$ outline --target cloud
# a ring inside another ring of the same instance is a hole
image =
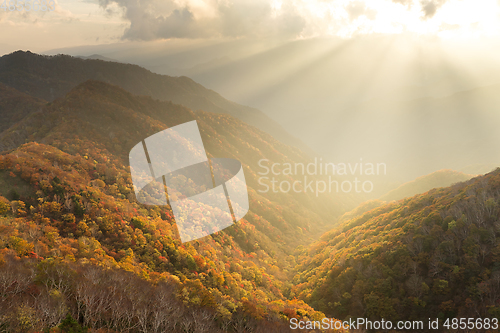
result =
[[[289,2],[283,4],[279,11],[273,13],[273,9],[268,1],[243,1],[239,0],[229,5],[223,5],[219,6],[218,10],[220,14],[221,30],[222,35],[227,36],[263,36],[268,35],[272,36],[289,37],[298,36],[305,26],[305,22],[304,18],[300,16],[294,6]]]
[[[458,24],[454,24],[442,23],[439,28],[440,31],[446,31],[457,30],[461,28],[462,27]]]
[[[393,0],[391,1],[398,4],[402,4],[402,5],[410,7],[412,4],[413,0]]]
[[[232,2],[221,0],[213,0],[208,3],[211,7],[209,11],[196,8],[195,3],[185,2],[181,5],[176,1],[149,0],[145,1],[133,0],[99,0],[100,6],[106,10],[112,5],[116,4],[124,9],[124,18],[131,23],[123,35],[123,39],[134,40],[152,40],[166,38],[181,38],[234,37],[246,36],[261,37],[297,37],[305,27],[305,20],[291,3],[283,4],[278,12],[272,8],[269,1],[261,0],[239,0]],[[207,15],[207,12],[212,12],[212,15]]]
[[[212,28],[200,21],[195,20],[194,16],[188,7],[178,9],[174,9],[170,15],[166,16],[156,16],[143,11],[130,13],[128,10],[127,17],[131,23],[130,27],[126,30],[123,38],[133,40],[152,40],[160,38],[192,38],[209,37]]]
[[[107,16],[121,17],[127,26],[120,36],[126,40],[152,40],[174,38],[218,38],[230,37],[271,38],[282,40],[314,36],[333,35],[348,37],[358,34],[376,33],[399,33],[403,31],[429,31],[425,21],[434,17],[439,10],[448,11],[448,17],[455,15],[446,8],[441,8],[450,0],[345,0],[341,1],[323,0],[83,0],[87,1],[97,1]],[[471,3],[476,0],[461,0],[448,7],[453,7],[465,2]],[[459,17],[455,21],[464,19]]]
[[[54,10],[48,11],[28,11],[24,10],[20,12],[18,11],[6,11],[0,10],[0,22],[7,22],[13,26],[25,26],[34,25],[38,27],[45,26],[55,23],[70,23],[76,21],[80,21],[78,17],[70,11],[62,8],[56,2]]]
[[[351,21],[356,19],[361,16],[365,16],[371,20],[375,19],[376,15],[376,13],[374,10],[367,8],[365,2],[359,1],[353,1],[348,4],[345,8],[348,14]]]
[[[422,0],[421,2],[422,10],[425,19],[431,18],[436,14],[437,10],[443,6],[447,1],[448,0]]]

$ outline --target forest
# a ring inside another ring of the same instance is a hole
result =
[[[500,168],[490,173],[450,187],[435,189],[425,193],[377,207],[348,220],[338,227],[324,234],[321,239],[299,254],[299,263],[291,296],[304,300],[316,309],[336,318],[359,317],[372,319],[383,318],[390,320],[415,320],[425,318],[440,318],[441,324],[448,318],[500,318],[500,312],[500,223],[498,219],[500,212]]]
[[[104,80],[87,80],[84,72],[75,69],[75,77],[66,76],[83,61],[64,56],[46,57],[21,53],[0,60],[0,65],[10,61],[13,66],[0,68],[0,160],[0,332],[148,332],[196,333],[201,332],[298,332],[290,328],[290,320],[319,321],[326,317],[341,321],[362,317],[371,320],[408,320],[464,318],[500,318],[500,169],[478,177],[445,169],[396,188],[381,199],[360,203],[360,198],[347,194],[259,192],[259,160],[272,165],[306,165],[315,160],[314,154],[286,144],[241,118],[252,117],[252,110],[238,107],[184,78],[160,78],[135,66],[109,67],[96,60],[86,63],[94,76],[113,76]],[[135,198],[128,160],[129,149],[145,138],[167,128],[193,120],[197,123],[209,158],[234,158],[242,163],[249,192],[250,212],[236,224],[202,239],[182,244],[170,206],[143,206]],[[190,108],[146,93],[157,82],[188,99],[193,97],[201,108]],[[274,176],[278,182],[294,183],[301,175],[282,173]],[[42,83],[46,68],[56,68],[59,61],[63,69]],[[23,65],[41,66],[32,76],[22,71]],[[109,83],[128,76],[129,88]],[[139,96],[129,91],[136,89],[143,94]],[[149,82],[149,74],[158,81]]]
[[[289,331],[288,319],[319,320],[325,316],[301,300],[289,297],[295,261],[293,249],[308,242],[319,230],[328,228],[328,216],[341,213],[341,209],[330,204],[334,198],[312,201],[312,194],[298,195],[293,201],[278,194],[261,195],[252,189],[257,179],[250,166],[262,157],[281,162],[308,159],[300,151],[287,147],[265,134],[229,116],[192,111],[179,105],[131,95],[120,88],[96,81],[88,81],[78,86],[64,97],[47,104],[0,134],[4,152],[0,156],[0,199],[1,299],[0,330],[7,332],[32,332],[44,330],[69,331],[64,325],[77,329],[107,332],[250,332]],[[197,241],[181,244],[170,207],[145,206],[136,202],[127,161],[128,150],[138,141],[158,130],[193,119],[197,119],[209,155],[236,158],[245,162],[251,209],[244,220],[222,231]],[[318,213],[313,212],[310,205],[317,208]]]

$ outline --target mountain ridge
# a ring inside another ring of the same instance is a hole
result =
[[[178,77],[172,77],[153,73],[139,66],[135,65],[90,59],[82,59],[65,55],[49,56],[38,55],[30,52],[17,51],[8,55],[0,56],[0,82],[36,97],[51,101],[68,93],[72,88],[89,79],[99,80],[119,86],[136,95],[147,95],[160,100],[170,100],[175,103],[184,105],[194,110],[200,109],[209,112],[230,114],[269,133],[285,143],[299,147],[306,151],[311,151],[302,142],[287,132],[276,122],[257,109],[243,106],[225,99],[217,93],[184,76]]]
[[[400,200],[407,197],[411,197],[417,194],[424,193],[434,188],[443,187],[447,187],[459,182],[466,181],[476,176],[449,169],[445,169],[443,170],[439,170],[427,175],[419,177],[409,182],[403,184],[383,195],[378,199],[385,201]]]

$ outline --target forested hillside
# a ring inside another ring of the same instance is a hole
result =
[[[15,123],[21,120],[30,113],[39,111],[46,101],[36,98],[30,96],[20,92],[17,90],[0,83],[0,114],[1,118],[0,125],[0,133],[7,129]]]
[[[106,328],[113,332],[272,332],[289,331],[288,319],[293,318],[321,319],[324,315],[290,296],[292,271],[296,263],[292,249],[308,242],[313,234],[329,226],[351,204],[339,196],[314,197],[314,193],[287,195],[280,193],[258,193],[255,189],[257,182],[256,165],[261,157],[276,162],[309,161],[304,154],[277,141],[269,135],[227,115],[192,111],[182,106],[133,95],[115,86],[96,81],[88,81],[76,87],[64,97],[47,104],[1,134],[0,177],[0,329],[9,332],[32,332],[58,325],[86,326],[92,329]],[[242,161],[249,189],[250,211],[244,219],[227,229],[193,242],[181,244],[170,207],[143,206],[134,197],[128,164],[128,152],[140,140],[163,129],[194,119],[197,120],[209,157],[229,157]]]
[[[493,172],[447,188],[434,189],[426,193],[375,208],[327,233],[317,242],[310,247],[301,251],[291,296],[296,296],[327,315],[342,319],[349,317],[392,320],[421,320],[425,318],[500,318],[500,221],[500,168]]]

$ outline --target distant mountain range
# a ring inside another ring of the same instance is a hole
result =
[[[172,75],[185,75],[239,103],[256,107],[278,121],[284,128],[310,146],[320,155],[335,163],[357,162],[361,159],[387,163],[388,173],[383,182],[404,183],[441,169],[452,169],[471,174],[481,174],[491,171],[493,167],[486,170],[481,166],[499,165],[500,160],[493,152],[500,149],[500,140],[497,129],[500,125],[499,96],[500,65],[494,59],[490,42],[478,43],[471,47],[465,45],[457,52],[456,44],[444,40],[437,48],[433,41],[412,36],[385,36],[375,35],[344,40],[340,38],[320,38],[271,43],[257,40],[244,42],[238,40],[215,43],[180,42],[172,40],[161,43],[141,44],[142,49],[131,43],[64,49],[72,54],[99,54],[143,66],[157,73]],[[382,189],[372,199],[390,190],[377,183],[376,188]],[[475,164],[478,168],[470,169]]]
[[[77,56],[77,58],[86,59],[97,60],[101,60],[110,62],[114,62],[119,63],[120,61],[97,54],[92,54],[94,55],[86,56]]]
[[[298,147],[306,151],[312,151],[299,140],[287,132],[277,123],[259,110],[241,105],[227,100],[215,92],[206,88],[186,77],[173,77],[155,74],[141,67],[134,65],[98,60],[91,57],[87,60],[64,55],[48,56],[39,55],[29,52],[18,51],[11,54],[0,57],[0,82],[34,97],[50,101],[63,96],[79,84],[91,79],[98,80],[119,86],[135,95],[146,95],[164,101],[171,101],[185,106],[192,109],[218,113],[229,114],[272,135],[279,140],[287,144]]]

